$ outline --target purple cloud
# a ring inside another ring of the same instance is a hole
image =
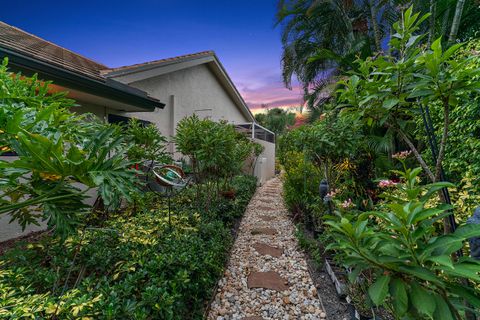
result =
[[[232,75],[239,91],[246,102],[252,110],[261,108],[261,104],[266,104],[271,107],[297,107],[303,104],[303,97],[302,90],[297,83],[293,84],[292,90],[285,88],[279,71],[275,70],[255,69],[257,70],[246,72],[233,72]]]

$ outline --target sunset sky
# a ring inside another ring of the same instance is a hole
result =
[[[258,108],[263,102],[271,106],[297,106],[301,104],[301,92],[296,85],[292,91],[285,88],[282,83],[280,61],[281,53],[280,30],[275,25],[276,0],[215,1],[211,0],[196,1],[190,0],[179,1],[169,0],[104,1],[100,0],[68,1],[27,1],[10,1],[3,3],[0,13],[0,20],[20,28],[111,67],[126,65],[208,50],[214,50],[244,98],[252,109]]]

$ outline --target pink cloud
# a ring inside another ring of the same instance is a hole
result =
[[[302,89],[297,85],[293,85],[292,90],[286,89],[282,82],[273,79],[269,77],[260,78],[256,77],[253,83],[252,82],[244,81],[238,82],[238,88],[240,93],[251,109],[255,109],[260,108],[262,104],[266,104],[272,107],[280,107],[284,106],[289,107],[297,107],[303,104]]]

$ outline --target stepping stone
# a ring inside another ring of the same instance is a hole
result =
[[[269,206],[259,206],[258,209],[260,210],[273,211],[276,209]]]
[[[270,228],[256,228],[251,231],[252,236],[253,235],[257,235],[261,234],[268,235],[276,235],[277,233],[276,229]]]
[[[275,220],[277,218],[274,216],[263,215],[258,217],[260,218],[260,219],[264,221],[268,221],[267,222]]]
[[[253,248],[262,255],[269,255],[273,257],[279,257],[283,254],[283,250],[276,247],[270,246],[264,243],[256,242],[258,243],[253,244]]]
[[[277,272],[270,271],[268,272],[254,272],[250,273],[248,277],[247,284],[248,288],[262,288],[274,290],[279,291],[283,291],[288,289],[288,286],[286,285],[287,281],[280,276]]]

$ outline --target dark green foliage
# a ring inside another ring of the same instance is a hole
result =
[[[132,145],[127,153],[129,159],[137,163],[141,163],[145,161],[155,161],[161,163],[171,163],[171,157],[166,153],[165,146],[167,142],[166,138],[162,135],[156,125],[152,124],[145,126],[135,118],[131,119],[126,128],[125,133],[127,135],[127,139]]]
[[[321,268],[324,263],[323,256],[323,252],[317,241],[304,232],[304,225],[300,224],[297,225],[296,236],[299,242],[300,247],[309,254],[315,263],[317,268]]]
[[[212,198],[218,198],[221,192],[232,192],[232,187],[231,183],[234,176],[245,172],[245,165],[249,159],[253,164],[256,158],[263,150],[262,146],[252,141],[245,135],[237,131],[234,126],[225,122],[216,122],[209,119],[200,119],[197,115],[183,118],[177,125],[175,140],[178,151],[188,158],[196,181],[205,185],[197,187],[197,202],[200,206],[200,198],[202,197],[204,207],[208,210]]]
[[[480,263],[472,258],[464,257],[452,259],[452,255],[463,247],[463,242],[471,237],[480,236],[480,228],[474,225],[462,225],[452,234],[444,235],[438,234],[435,223],[450,214],[450,206],[442,204],[432,206],[431,202],[441,188],[450,185],[446,183],[437,183],[420,187],[418,178],[421,168],[409,169],[402,172],[395,172],[401,176],[403,183],[399,185],[400,197],[391,198],[383,210],[370,211],[359,215],[338,212],[336,217],[330,217],[327,223],[335,241],[328,249],[334,249],[341,257],[342,264],[352,269],[349,280],[367,279],[369,286],[368,293],[372,303],[377,306],[382,305],[388,308],[397,318],[418,319],[461,319],[460,313],[464,310],[463,298],[476,308],[480,308],[480,293],[474,286],[480,282],[478,273]],[[472,287],[465,286],[470,280]]]
[[[418,33],[422,22],[428,19],[427,15],[422,16],[410,7],[404,12],[400,21],[393,25],[394,33],[389,43],[391,54],[356,60],[359,72],[352,72],[351,76],[339,82],[341,88],[337,90],[339,102],[338,108],[345,112],[349,112],[363,121],[366,126],[379,125],[393,131],[410,149],[426,174],[431,181],[439,181],[442,163],[446,152],[450,147],[448,143],[450,120],[450,113],[456,108],[461,108],[461,102],[469,94],[477,94],[480,87],[477,82],[471,80],[479,72],[472,67],[468,59],[455,60],[454,55],[463,44],[456,44],[446,49],[442,47],[441,38],[435,40],[427,50],[419,46],[420,42],[427,35]],[[433,165],[428,165],[423,158],[421,151],[410,135],[410,131],[415,129],[415,119],[422,119],[422,108],[436,104],[441,105],[441,134],[438,140],[438,156]]]
[[[159,199],[149,202],[150,206],[131,216],[119,215],[107,221],[102,229],[93,228],[80,231],[66,240],[63,244],[56,239],[48,236],[38,243],[28,244],[24,247],[20,246],[0,258],[0,318],[14,319],[35,318],[48,318],[56,314],[60,319],[74,319],[85,317],[96,319],[202,319],[205,302],[211,297],[213,288],[222,272],[232,241],[230,230],[231,222],[241,216],[256,187],[256,178],[241,176],[234,179],[232,183],[237,191],[235,200],[223,200],[213,203],[211,212],[200,212],[191,199],[194,194],[194,189],[188,189],[175,199],[171,229],[168,224],[166,204]],[[78,254],[71,270],[72,262],[78,249]],[[69,271],[71,275],[65,286]]]
[[[50,93],[49,82],[39,81],[36,76],[28,77],[8,72],[6,58],[0,67],[0,152],[15,151],[19,158],[14,161],[0,160],[0,192],[2,196],[0,200],[0,214],[8,213],[24,227],[28,224],[35,223],[40,218],[47,220],[50,227],[64,236],[72,232],[89,210],[82,202],[87,191],[96,188],[105,205],[111,207],[117,207],[121,199],[130,200],[130,194],[136,190],[136,180],[135,171],[130,169],[131,164],[123,155],[129,147],[118,128],[102,123],[90,115],[77,116],[69,109],[75,106],[74,101],[66,98],[64,93]],[[33,210],[34,205],[38,210]]]
[[[295,124],[295,120],[296,114],[280,108],[271,108],[266,111],[266,113],[259,113],[255,115],[256,121],[261,125],[275,133],[277,137],[285,133],[288,127]]]

